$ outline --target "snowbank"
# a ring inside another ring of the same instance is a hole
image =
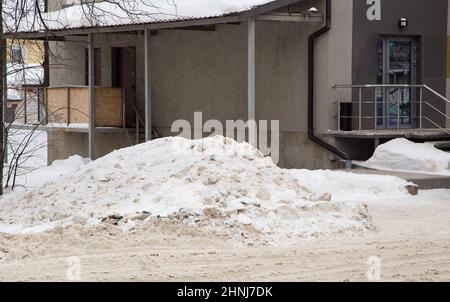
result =
[[[47,166],[47,131],[34,130],[25,129],[24,125],[20,125],[15,126],[20,128],[18,129],[13,127],[9,130],[8,139],[8,160],[11,161],[16,153],[23,151],[21,158],[21,167],[28,170],[32,170]]]
[[[388,142],[379,146],[375,151],[373,157],[364,163],[362,164],[367,167],[381,170],[400,171],[425,173],[446,174],[450,175],[449,164],[450,166],[450,154],[437,149],[430,143],[415,143],[403,138],[399,138]]]
[[[61,128],[78,129],[88,129],[89,125],[88,123],[69,123],[71,124],[63,123],[53,122],[49,122],[49,124],[45,126],[49,128],[51,127],[56,128]],[[101,127],[104,128],[106,127]]]
[[[365,205],[357,202],[350,203],[330,202],[330,194],[316,194],[259,152],[246,143],[240,144],[228,138],[218,137],[192,141],[177,137],[160,139],[132,147],[119,150],[86,165],[72,174],[49,183],[18,198],[4,198],[0,203],[0,222],[4,227],[0,229],[6,232],[34,232],[49,229],[58,225],[81,224],[98,224],[103,218],[114,217],[119,220],[119,225],[126,229],[134,226],[138,220],[165,218],[174,222],[226,230],[240,235],[246,233],[246,238],[257,239],[279,244],[324,235],[359,233],[371,227],[371,222]]]
[[[8,136],[8,164],[5,165],[4,172],[4,184],[6,184],[11,162],[16,161],[17,154],[23,153],[19,158],[20,164],[18,168],[16,180],[16,186],[15,190],[21,191],[38,187],[51,178],[51,174],[42,175],[47,168],[47,133],[44,131],[32,131],[28,129],[22,129],[10,128]],[[54,172],[55,174],[59,167],[55,167]],[[19,125],[19,127],[23,127],[23,125]],[[8,184],[11,185],[11,180]]]
[[[52,163],[52,165],[40,168],[27,173],[20,177],[18,182],[20,186],[22,186],[29,190],[31,189],[35,189],[44,185],[48,182],[60,179],[61,177],[72,174],[86,164],[90,162],[90,160],[81,157],[77,155],[72,156],[65,160],[57,160]]]
[[[408,196],[409,194],[406,187],[413,184],[397,177],[385,175],[375,175],[359,174],[348,172],[324,170],[289,170],[290,174],[302,183],[306,185],[316,192],[321,193],[332,192],[332,201],[368,201],[386,199],[386,197],[392,198]]]

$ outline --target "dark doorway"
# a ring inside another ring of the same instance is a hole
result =
[[[130,128],[134,128],[143,122],[139,121],[136,100],[136,51],[135,47],[117,47],[112,49],[111,60],[112,71],[111,69],[112,79],[112,87],[123,89],[125,106],[125,119],[126,127]]]
[[[102,84],[101,78],[102,74],[101,69],[101,48],[95,48],[94,51],[94,86],[101,86]],[[85,85],[88,86],[89,84],[89,53],[88,49],[85,49]]]

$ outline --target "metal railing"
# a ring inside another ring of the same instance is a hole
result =
[[[352,131],[355,130],[361,131],[366,130],[372,130],[374,131],[394,128],[380,128],[379,121],[382,120],[382,124],[389,122],[389,119],[396,118],[396,128],[399,132],[402,129],[415,129],[419,131],[433,129],[438,129],[450,135],[450,130],[446,128],[447,122],[450,121],[450,116],[437,107],[436,101],[444,102],[444,108],[450,108],[450,101],[440,94],[426,85],[383,84],[368,84],[366,85],[334,85],[333,88],[337,90],[346,90],[350,89],[350,101],[343,101],[341,96],[337,97],[335,102],[337,105],[337,129],[341,132],[341,118],[348,119],[357,119],[358,125],[356,130],[352,126]],[[341,114],[341,104],[350,102],[352,106],[357,105],[358,111],[358,115],[345,116]],[[396,116],[385,113],[388,111],[386,104],[392,105],[396,105]],[[401,107],[406,104],[410,104],[410,115],[401,115]],[[364,115],[364,105],[370,104],[372,107],[373,114]],[[373,100],[368,100],[366,91],[374,89]],[[441,123],[437,122],[430,114],[431,111],[441,117]],[[366,120],[373,120],[373,129],[367,129],[367,123],[362,124]],[[411,123],[404,127],[401,121],[406,119],[410,119]],[[409,100],[404,102],[405,91],[409,91],[408,95]],[[383,106],[382,115],[378,114],[379,105]],[[413,120],[418,120],[418,125],[414,126]],[[395,100],[387,98],[392,97],[396,93]],[[424,121],[433,127],[426,127]],[[352,93],[356,88],[357,94]],[[427,93],[431,96],[424,97]]]

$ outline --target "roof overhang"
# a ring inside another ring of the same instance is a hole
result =
[[[87,35],[91,33],[121,33],[141,31],[148,29],[152,30],[165,29],[170,29],[209,26],[220,24],[235,23],[246,22],[249,18],[258,16],[257,20],[264,21],[278,21],[297,22],[301,21],[308,22],[319,22],[323,20],[322,16],[316,13],[309,16],[301,16],[298,14],[281,15],[283,14],[266,14],[290,5],[302,2],[304,0],[277,0],[240,13],[233,14],[217,17],[203,18],[170,22],[152,23],[133,24],[110,26],[88,27],[63,29],[35,32],[21,32],[5,33],[4,37],[8,39],[50,40],[64,40],[64,36],[72,36]]]

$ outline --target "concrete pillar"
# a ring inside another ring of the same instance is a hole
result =
[[[3,45],[4,49],[4,51],[2,55],[3,65],[3,70],[1,70],[3,79],[3,95],[1,96],[3,99],[3,123],[6,124],[6,119],[5,121],[6,116],[7,106],[7,91],[8,87],[7,80],[7,65],[6,44],[6,40],[1,39],[3,40],[1,41],[0,41]],[[3,130],[1,131],[4,131],[3,135],[4,141],[2,142],[4,147],[4,162],[8,164],[8,148],[6,130],[4,124],[3,126]]]
[[[145,68],[144,72],[145,92],[145,140],[148,141],[152,139],[152,108],[152,101],[151,97],[152,91],[152,80],[151,76],[152,72],[151,59],[152,61],[151,52],[151,33],[150,29],[145,29],[144,38],[144,60]]]
[[[257,136],[256,122],[255,94],[256,96],[255,89],[255,51],[255,17],[250,17],[248,20],[248,119],[249,139],[249,143],[256,147],[257,147]]]

